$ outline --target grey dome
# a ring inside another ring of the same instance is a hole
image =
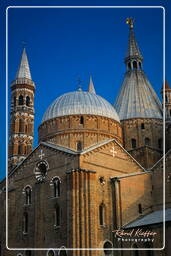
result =
[[[85,114],[102,116],[110,118],[115,120],[119,122],[119,117],[114,108],[110,103],[100,96],[97,95],[93,93],[87,92],[80,90],[72,92],[71,92],[64,94],[53,101],[53,102],[48,108],[45,113],[43,117],[42,122],[49,120],[53,118],[63,116],[70,115]]]
[[[126,73],[120,92],[118,96],[114,105],[118,114],[120,118],[120,120],[124,120],[132,118],[153,118],[162,119],[162,107],[160,101],[150,83],[142,70],[133,70],[135,71],[130,71]]]

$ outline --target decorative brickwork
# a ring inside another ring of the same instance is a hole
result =
[[[81,142],[82,150],[91,146],[98,143],[110,138],[115,138],[118,142],[122,144],[122,129],[120,123],[112,119],[98,116],[84,115],[72,115],[70,116],[65,116],[52,119],[48,121],[42,123],[39,128],[39,141],[46,141],[76,150],[78,150],[77,145],[78,142]]]

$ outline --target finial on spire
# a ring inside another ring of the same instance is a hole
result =
[[[130,27],[130,29],[133,29],[134,21],[134,19],[130,17],[131,18],[127,18],[126,21],[126,25],[127,23]]]
[[[88,92],[96,94],[96,93],[93,82],[92,77],[90,74],[90,80],[88,90]]]

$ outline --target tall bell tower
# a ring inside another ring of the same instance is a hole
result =
[[[9,169],[15,167],[20,161],[24,160],[27,155],[32,151],[34,132],[34,101],[35,85],[32,80],[29,65],[27,55],[24,47],[22,54],[20,64],[16,76],[15,80],[11,84],[11,96],[10,119],[10,127],[9,150]]]

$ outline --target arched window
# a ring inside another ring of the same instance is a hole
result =
[[[105,223],[105,206],[102,202],[102,204],[100,204],[99,209],[99,222],[102,227]]]
[[[77,151],[81,151],[82,149],[82,143],[83,142],[79,141],[77,143]]]
[[[61,256],[67,256],[67,253],[64,247],[62,247],[59,251],[58,255]]]
[[[129,61],[128,65],[128,69],[131,70],[131,63]]]
[[[142,213],[142,204],[138,204],[138,211],[141,215]]]
[[[27,250],[26,252],[25,250],[25,256],[31,256],[32,255],[32,251],[31,250]]]
[[[131,144],[133,149],[136,148],[136,139],[132,138],[131,140]]]
[[[145,129],[145,127],[144,123],[141,123],[141,129]]]
[[[112,250],[108,250],[110,249],[114,248],[113,247],[112,243],[110,241],[106,241],[104,244],[104,254],[107,255],[111,255],[112,254]]]
[[[139,62],[139,67],[141,70],[142,67],[141,62]]]
[[[26,211],[23,215],[23,233],[26,234],[28,233],[28,214]]]
[[[47,256],[55,256],[55,252],[53,250],[49,250],[47,253]]]
[[[18,103],[19,105],[23,105],[24,104],[23,97],[21,94],[19,97]]]
[[[52,182],[53,182],[53,197],[59,197],[60,195],[60,183],[61,183],[59,178],[57,177],[55,178],[54,178]]]
[[[22,146],[20,145],[18,145],[18,154],[20,155],[22,152]]]
[[[54,225],[55,227],[59,227],[60,225],[60,209],[59,205],[56,205],[54,212]]]
[[[145,144],[146,146],[150,146],[151,143],[149,138],[147,136],[145,139]]]
[[[159,149],[162,149],[162,138],[158,139],[158,145]]]
[[[21,119],[19,119],[19,132],[22,132],[23,134],[24,130],[24,121]]]
[[[168,103],[168,98],[166,94],[165,97],[165,102]]]
[[[14,108],[16,105],[16,97],[14,97],[13,100]]]
[[[27,154],[27,147],[28,146],[24,145],[24,154]]]
[[[80,118],[80,124],[84,124],[84,119],[82,115]]]
[[[28,95],[26,98],[26,106],[30,106],[30,97]]]
[[[139,256],[139,251],[135,249],[138,249],[138,246],[135,244],[133,244],[132,248],[134,248],[133,252],[133,256]]]
[[[25,128],[25,133],[27,133],[28,129],[28,125],[26,123]]]
[[[137,69],[137,62],[135,61],[133,61],[133,68],[136,69]]]
[[[32,192],[30,186],[26,186],[28,187],[25,187],[24,191],[25,195],[25,203],[26,205],[30,205],[31,203],[31,194]]]

